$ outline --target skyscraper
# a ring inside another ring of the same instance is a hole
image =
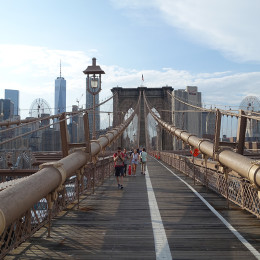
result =
[[[176,111],[173,115],[173,125],[197,136],[200,137],[202,136],[202,117],[200,112],[196,111],[196,109],[186,104],[187,103],[198,107],[202,107],[201,100],[201,92],[198,92],[198,88],[195,86],[187,86],[186,89],[173,90],[173,94],[175,97],[183,102],[173,99],[173,111]],[[174,145],[174,149],[178,149],[180,144],[175,140]]]
[[[9,99],[0,99],[0,121],[5,120],[12,119],[14,114],[14,106],[13,102]]]
[[[55,106],[54,110],[55,114],[57,114],[61,113],[66,112],[66,80],[62,77],[61,76],[61,64],[60,67],[60,77],[57,77],[56,81],[55,79]]]
[[[6,89],[5,90],[5,99],[9,99],[13,102],[14,106],[14,115],[19,115],[19,92],[18,90]]]

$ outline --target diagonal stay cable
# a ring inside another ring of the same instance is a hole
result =
[[[0,122],[0,127],[7,126],[5,127],[9,127],[11,125],[17,125],[17,127],[10,128],[2,130],[0,132],[1,133],[16,129],[21,127],[26,126],[33,123],[39,122],[43,120],[55,119],[56,117],[57,119],[63,114],[61,113],[59,114],[58,114],[42,118],[35,118],[20,120],[10,121]],[[93,110],[93,106],[89,108],[71,112],[66,112],[66,115],[74,115],[74,116],[85,112],[91,110]],[[109,98],[101,103],[95,105],[95,107],[98,107],[104,104],[113,98],[115,94]]]

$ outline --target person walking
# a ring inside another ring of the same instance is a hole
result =
[[[139,154],[138,154],[136,149],[134,149],[134,151],[131,156],[131,160],[132,168],[133,176],[136,176],[136,168],[138,164],[139,156]]]
[[[147,153],[145,148],[144,147],[140,155],[141,167],[141,174],[142,174],[146,175],[145,174],[147,159]]]
[[[121,147],[118,147],[117,152],[113,154],[115,170],[115,174],[118,186],[118,189],[123,189],[123,184],[124,166],[124,155],[121,151]]]
[[[129,163],[129,158],[130,158],[128,154],[127,153],[126,149],[123,150],[124,158],[124,176],[128,175],[127,174],[127,166]]]

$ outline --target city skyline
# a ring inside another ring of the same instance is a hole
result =
[[[202,106],[238,107],[241,101],[247,96],[253,95],[259,97],[260,73],[260,64],[258,26],[260,19],[258,12],[260,5],[259,1],[253,0],[249,4],[242,0],[218,1],[197,0],[196,3],[185,0],[180,1],[158,0],[141,1],[113,0],[88,1],[78,0],[72,2],[58,0],[54,2],[50,0],[39,2],[28,0],[21,2],[17,0],[11,2],[0,0],[1,5],[0,16],[0,23],[5,25],[1,30],[0,53],[0,98],[4,98],[4,89],[14,89],[20,92],[20,113],[22,117],[29,116],[29,107],[36,98],[45,98],[54,112],[54,92],[53,81],[59,74],[59,64],[62,60],[62,76],[67,80],[67,111],[70,111],[80,98],[79,107],[85,107],[85,84],[86,78],[82,71],[90,64],[93,57],[97,57],[97,62],[106,73],[102,79],[102,90],[100,94],[100,101],[112,95],[110,90],[116,86],[136,88],[142,84],[148,88],[153,87],[171,86],[175,89],[184,89],[188,86],[197,86],[202,95]]]

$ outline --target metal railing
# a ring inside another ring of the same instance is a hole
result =
[[[260,216],[260,200],[258,195],[258,191],[256,190],[254,185],[250,183],[247,179],[241,177],[235,172],[225,175],[221,172],[217,170],[218,166],[216,163],[216,167],[210,167],[206,164],[204,160],[198,159],[193,163],[191,157],[181,155],[167,152],[161,152],[155,152],[150,153],[155,156],[191,178],[195,180],[193,182],[198,181],[210,189],[221,195],[236,204],[259,218]]]
[[[56,216],[70,204],[76,200],[79,208],[79,196],[85,193],[93,193],[95,188],[101,185],[105,179],[111,175],[113,168],[113,157],[110,156],[99,160],[95,163],[88,163],[84,169],[84,173],[71,176],[65,181],[62,187],[57,193],[56,197],[53,201],[53,205],[51,209],[49,208],[47,199],[43,198],[38,201],[31,207],[22,214],[9,225],[5,228],[4,232],[0,236],[0,260],[11,250],[16,247],[34,234],[39,229],[45,225],[48,229],[48,235],[50,235],[50,223],[52,218]],[[9,202],[14,204],[14,201]]]
[[[195,135],[191,134],[186,131],[169,124],[165,122],[157,116],[151,109],[144,93],[144,97],[145,103],[150,113],[157,122],[168,132],[172,135],[175,136],[191,147],[191,149],[198,149],[201,154],[206,158],[211,158],[216,161],[223,165],[223,168],[226,174],[231,170],[232,170],[238,173],[241,177],[245,178],[255,185],[260,190],[260,169],[259,162],[246,157],[240,154],[235,152],[229,148],[219,147],[219,144],[216,139],[214,143],[208,140],[199,138]]]
[[[71,144],[67,142],[66,130],[61,137],[64,143],[63,154],[68,155],[57,161],[44,163],[40,165],[39,171],[8,187],[0,192],[0,249],[0,257],[4,255],[13,248],[29,237],[44,224],[49,223],[48,233],[50,229],[51,218],[78,197],[85,189],[84,184],[88,190],[91,186],[93,191],[95,187],[104,181],[104,177],[110,174],[111,170],[111,158],[107,159],[100,160],[99,156],[122,135],[124,131],[131,122],[139,109],[140,95],[136,107],[128,119],[120,125],[101,136],[96,140],[89,140],[89,132],[87,116],[84,124],[86,140],[83,144]],[[67,129],[63,120],[64,125],[63,130]]]

